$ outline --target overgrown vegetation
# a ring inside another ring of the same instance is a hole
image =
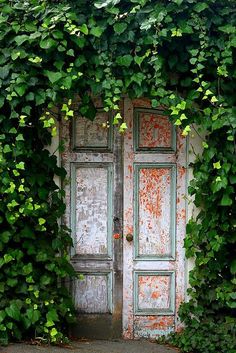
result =
[[[70,244],[70,238],[67,230],[58,226],[57,220],[64,212],[63,193],[53,181],[54,174],[64,177],[64,171],[56,166],[56,157],[49,155],[44,147],[56,133],[55,118],[52,107],[58,105],[64,118],[72,117],[71,101],[76,93],[81,97],[80,112],[90,119],[94,118],[95,110],[89,95],[102,95],[105,109],[118,111],[113,120],[123,132],[127,128],[119,112],[117,103],[124,93],[132,97],[145,96],[151,98],[153,107],[163,105],[175,124],[183,129],[183,134],[207,132],[207,138],[203,141],[204,153],[197,157],[194,167],[194,178],[190,187],[190,194],[195,197],[195,205],[201,209],[197,219],[189,221],[185,243],[187,257],[195,258],[195,267],[190,275],[190,301],[182,305],[179,315],[186,326],[182,333],[174,337],[174,342],[185,352],[208,353],[219,352],[236,353],[236,218],[235,187],[236,183],[235,140],[236,121],[235,92],[236,4],[234,0],[217,1],[177,0],[104,0],[90,1],[86,0],[58,2],[54,1],[27,0],[11,1],[1,0],[0,31],[0,80],[1,86],[0,107],[0,168],[1,172],[0,187],[0,235],[0,338],[4,341],[30,336],[43,336],[52,341],[63,339],[64,324],[70,320],[72,307],[65,288],[56,289],[58,280],[75,275],[67,260],[67,249]]]

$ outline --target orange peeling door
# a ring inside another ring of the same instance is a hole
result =
[[[140,99],[134,100],[124,99],[124,116],[128,126],[128,130],[124,137],[124,245],[123,252],[124,256],[123,305],[123,333],[125,338],[150,337],[155,337],[180,329],[180,324],[177,313],[180,303],[184,300],[185,286],[184,256],[183,243],[185,232],[186,152],[185,140],[169,121],[161,109],[152,109],[148,100]]]

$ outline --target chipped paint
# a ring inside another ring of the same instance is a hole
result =
[[[140,112],[139,117],[139,148],[147,147],[148,148],[171,148],[172,142],[172,126],[167,116],[163,116],[163,115],[145,112]]]
[[[68,173],[68,179],[72,176],[73,166],[78,165],[75,176],[75,187],[72,191],[69,183],[65,185],[67,206],[64,222],[71,227],[71,206],[73,202],[76,212],[76,226],[73,230],[73,234],[76,252],[72,252],[72,262],[76,270],[90,276],[84,282],[73,286],[78,309],[91,316],[92,328],[111,308],[112,314],[111,325],[114,329],[121,320],[120,312],[123,310],[123,337],[129,339],[141,337],[155,337],[182,328],[177,314],[180,303],[184,300],[185,286],[183,238],[185,234],[185,191],[186,171],[185,140],[179,131],[175,132],[167,117],[153,111],[149,100],[143,99],[131,100],[125,97],[123,112],[128,129],[124,135],[122,155],[121,141],[122,137],[115,132],[113,145],[109,146],[113,134],[100,130],[102,121],[109,120],[103,111],[96,126],[91,128],[86,122],[81,121],[82,130],[75,133],[76,149],[74,149],[69,123],[62,123],[61,134],[65,140],[65,151],[62,155],[62,162]],[[112,203],[110,208],[107,203],[107,169],[100,166],[112,165],[113,174],[112,178],[113,194],[110,198]],[[134,126],[134,109],[141,111],[140,130],[138,141]],[[110,236],[107,228],[110,217],[118,217],[119,222],[114,223]],[[122,257],[121,246],[123,242],[123,309],[122,308]],[[107,238],[113,243],[112,252],[108,257]],[[125,239],[127,234],[134,234],[134,240],[129,242]],[[122,173],[123,175],[123,218],[120,212],[122,207]],[[113,282],[111,287],[105,277],[108,273]],[[101,101],[97,100],[94,105],[101,108]],[[118,239],[117,233],[123,235]],[[96,143],[98,148],[91,146]],[[100,165],[94,169],[94,164]],[[112,212],[108,217],[108,210]],[[110,305],[108,302],[110,292]],[[92,148],[88,151],[89,144]]]
[[[108,275],[92,275],[86,274],[83,279],[77,280],[74,287],[74,293],[75,307],[79,313],[105,313],[109,312],[108,293],[108,286],[109,288],[108,279]],[[83,293],[83,295],[80,294]]]
[[[168,334],[174,331],[174,317],[172,316],[166,316],[162,317],[158,316],[136,316],[134,320],[134,338],[141,338],[139,337],[156,339],[159,336]]]
[[[108,147],[108,131],[107,127],[109,124],[109,118],[107,113],[100,111],[97,115],[95,121],[93,122],[84,117],[79,116],[75,119],[74,134],[74,148],[88,148],[92,147],[99,148],[103,147],[106,148]]]
[[[122,291],[122,239],[114,239],[113,234],[122,233],[122,215],[121,211],[122,205],[122,194],[120,190],[122,180],[121,159],[121,141],[122,137],[113,126],[102,127],[110,118],[108,114],[100,109],[93,123],[75,114],[75,119],[71,121],[62,121],[60,125],[60,137],[64,142],[65,149],[61,156],[62,165],[67,170],[67,180],[64,186],[66,196],[66,211],[62,222],[72,229],[72,235],[74,246],[71,250],[71,262],[77,272],[84,274],[84,280],[75,281],[69,285],[74,296],[76,307],[79,312],[78,323],[73,332],[74,336],[83,337],[112,338],[121,337]],[[94,99],[94,103],[97,108],[102,107],[101,99]],[[73,110],[78,111],[79,99],[73,103]],[[116,217],[119,222],[113,222]]]
[[[133,248],[138,248],[138,252],[133,251],[129,243],[124,242],[124,299],[123,326],[125,338],[151,337],[153,338],[181,328],[177,313],[180,304],[184,299],[185,288],[184,283],[184,258],[183,241],[185,233],[185,165],[186,161],[185,150],[185,141],[178,130],[176,145],[173,136],[173,128],[167,117],[154,113],[149,100],[143,99],[130,100],[126,98],[124,114],[129,130],[125,136],[124,147],[124,232],[130,232],[133,228],[134,222],[137,224]],[[135,110],[139,115],[139,134],[134,134],[134,121],[133,117]],[[170,249],[174,243],[173,256],[170,256]],[[175,169],[176,173],[171,173],[171,167]],[[138,179],[134,172],[139,173]],[[134,201],[138,200],[136,207]],[[134,212],[137,207],[139,212]],[[160,275],[161,270],[165,273]],[[135,184],[134,180],[139,180]]]
[[[75,205],[76,211],[76,228],[75,232],[76,242],[76,254],[107,254],[108,249],[107,246],[108,242],[107,239],[109,235],[108,230],[108,225],[107,221],[108,215],[108,199],[107,195],[108,189],[108,170],[105,168],[90,168],[78,167],[76,171],[76,199]]]
[[[170,305],[170,298],[171,292],[170,288],[171,284],[171,280],[170,276],[159,275],[139,275],[138,278],[138,307],[140,310],[151,309],[168,309]]]
[[[139,247],[138,251],[140,255],[168,256],[171,252],[171,228],[170,230],[171,222],[170,218],[171,216],[171,183],[171,172],[170,168],[142,168],[139,172],[138,198],[139,204],[139,211],[137,215],[137,221],[139,225],[137,234]]]

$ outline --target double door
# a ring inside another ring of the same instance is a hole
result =
[[[120,104],[121,111],[128,128],[124,134],[119,133],[117,127],[113,123],[113,116],[103,111],[100,99],[93,100],[98,112],[93,123],[78,115],[71,123],[65,122],[61,124],[61,137],[65,142],[65,150],[62,154],[62,163],[68,174],[68,181],[65,186],[67,211],[64,222],[71,228],[74,246],[71,252],[71,262],[81,277],[72,283],[71,289],[78,314],[77,323],[73,329],[73,334],[80,337],[101,338],[114,338],[123,337],[129,339],[141,337],[152,338],[179,329],[181,325],[177,314],[180,303],[184,300],[185,290],[185,272],[183,242],[185,231],[186,151],[185,140],[170,122],[161,109],[152,109],[148,100],[144,99],[131,100],[126,97]]]

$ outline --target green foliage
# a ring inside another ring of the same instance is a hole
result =
[[[235,349],[235,313],[236,270],[235,259],[236,225],[235,190],[236,180],[235,147],[236,114],[235,99],[236,4],[234,0],[217,1],[177,0],[111,0],[81,1],[2,0],[0,20],[0,169],[1,173],[0,188],[1,257],[0,262],[0,333],[2,340],[15,339],[32,335],[45,335],[53,341],[61,338],[65,323],[70,319],[68,296],[63,287],[56,289],[57,280],[74,274],[67,260],[67,247],[71,245],[68,231],[58,226],[57,219],[64,213],[63,193],[53,182],[54,174],[64,178],[64,171],[57,167],[55,157],[49,155],[44,147],[56,133],[55,120],[58,116],[53,108],[57,106],[66,120],[73,117],[72,100],[79,93],[80,101],[79,112],[92,120],[96,112],[90,95],[102,95],[105,111],[114,110],[114,123],[122,133],[128,127],[119,113],[118,102],[124,93],[132,97],[148,96],[152,101],[153,107],[164,106],[175,124],[181,128],[183,136],[194,133],[207,132],[207,138],[203,142],[204,150],[194,165],[194,179],[189,190],[201,211],[196,219],[189,222],[185,244],[187,257],[195,257],[196,265],[190,276],[191,288],[188,292],[192,299],[181,307],[180,316],[187,328],[173,340],[186,352],[223,352],[232,353]]]

